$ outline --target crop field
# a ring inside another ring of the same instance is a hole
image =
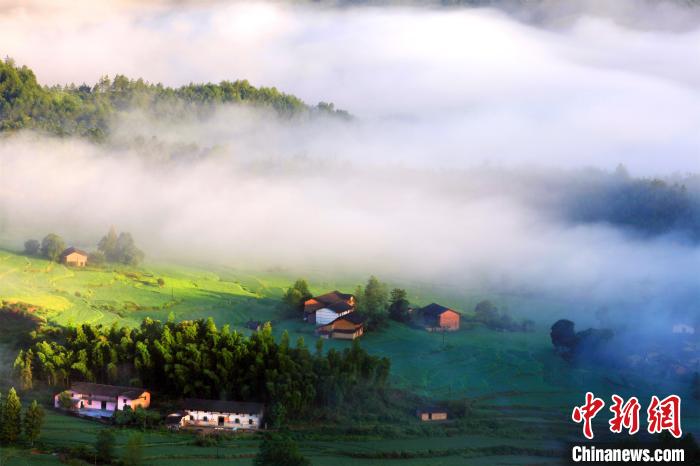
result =
[[[338,465],[353,466],[377,464],[379,456],[392,452],[401,452],[408,457],[393,461],[405,466],[422,465],[462,465],[467,464],[484,465],[555,464],[556,458],[545,456],[528,456],[528,461],[512,456],[494,456],[487,448],[520,447],[535,448],[544,452],[550,451],[554,446],[545,441],[527,441],[515,439],[501,439],[485,436],[476,435],[426,439],[362,440],[353,441],[343,440],[313,441],[303,440],[299,442],[302,452],[311,459],[313,466],[333,466]],[[223,441],[219,446],[201,447],[193,444],[194,434],[160,431],[143,432],[144,455],[145,465],[186,465],[195,463],[205,465],[250,465],[258,447],[258,439],[245,436],[233,436]],[[105,427],[97,422],[75,418],[48,411],[42,435],[42,442],[45,448],[56,449],[61,447],[90,446],[94,444],[97,432]],[[29,455],[6,449],[0,452],[3,466],[61,464],[57,456],[37,454]],[[138,431],[122,429],[117,431],[115,454],[119,456],[129,436]],[[430,449],[435,457],[430,458],[422,456]]]

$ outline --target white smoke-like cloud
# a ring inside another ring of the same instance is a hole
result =
[[[163,145],[148,152],[23,134],[0,141],[0,211],[3,241],[12,243],[53,230],[82,245],[92,245],[111,224],[132,232],[150,256],[339,273],[376,274],[467,287],[477,284],[504,290],[529,290],[604,301],[627,295],[635,302],[655,303],[671,294],[684,296],[697,285],[698,247],[666,239],[634,239],[612,226],[568,224],[533,200],[562,194],[538,192],[527,173],[554,178],[560,171],[593,166],[609,170],[622,161],[636,175],[699,171],[700,67],[696,59],[700,25],[675,8],[636,9],[632,25],[619,20],[625,10],[593,15],[599,4],[588,2],[569,16],[558,13],[537,25],[516,19],[527,15],[490,9],[452,9],[401,7],[344,8],[267,3],[141,4],[88,2],[75,6],[6,2],[0,8],[3,53],[34,69],[41,83],[94,82],[102,75],[120,73],[170,85],[247,77],[256,85],[272,85],[310,101],[332,101],[356,115],[355,121],[282,122],[266,112],[226,107],[206,121],[158,122],[136,114],[125,115],[114,129],[115,142],[154,136]],[[203,157],[170,158],[171,146],[196,143]],[[502,174],[514,172],[518,186],[503,186]]]

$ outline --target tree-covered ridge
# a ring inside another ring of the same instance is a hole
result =
[[[108,135],[110,124],[119,112],[131,110],[145,111],[157,118],[195,114],[201,116],[208,115],[217,105],[242,103],[274,110],[281,116],[286,118],[317,114],[335,115],[345,118],[349,116],[347,112],[335,109],[333,104],[322,102],[315,106],[309,106],[295,96],[283,93],[273,87],[254,87],[247,80],[223,81],[218,84],[191,84],[176,88],[149,83],[141,79],[134,80],[118,74],[112,79],[106,76],[92,86],[85,84],[47,87],[39,84],[33,71],[25,66],[17,66],[11,58],[4,61],[0,60],[0,131],[16,130],[25,128],[45,131],[60,136],[76,135],[102,142]]]
[[[85,381],[143,386],[158,392],[160,396],[247,400],[261,401],[271,405],[275,418],[303,417],[309,408],[335,405],[361,393],[370,393],[383,387],[388,377],[390,364],[388,359],[371,356],[356,344],[340,352],[333,349],[322,352],[322,340],[318,341],[312,353],[301,338],[293,347],[285,331],[279,342],[273,337],[269,323],[248,338],[226,326],[219,330],[211,319],[205,320],[164,323],[146,318],[138,328],[84,324],[74,327],[46,329],[35,334],[36,342],[18,355],[15,366],[19,374],[30,370],[35,380],[41,380],[53,386],[66,387],[73,381]]]

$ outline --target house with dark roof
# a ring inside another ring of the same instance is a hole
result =
[[[345,294],[336,290],[307,300],[304,304],[304,320],[319,325],[325,325],[344,315],[354,312],[356,303],[355,298],[352,294]]]
[[[328,338],[353,340],[363,335],[365,319],[355,312],[350,313],[339,317],[327,324],[319,326],[315,329],[317,334],[324,338]]]
[[[432,406],[426,406],[428,407],[423,407],[416,410],[416,414],[418,418],[422,421],[426,422],[435,421],[444,421],[448,419],[448,414],[446,409],[440,407]]]
[[[140,407],[145,409],[150,406],[151,394],[142,388],[108,385],[84,382],[75,382],[67,391],[73,404],[72,409],[81,414],[92,416],[110,415],[116,410],[122,410],[126,407],[133,409]],[[63,408],[60,398],[63,392],[54,395],[54,407]]]
[[[176,425],[180,427],[240,430],[255,430],[261,427],[264,414],[264,405],[260,403],[248,402],[195,399],[185,399],[182,403],[182,412],[168,416],[171,427]]]
[[[420,312],[421,312],[425,327],[429,331],[451,331],[458,330],[460,325],[461,314],[453,309],[434,303],[432,303],[427,306],[423,307]]]
[[[88,257],[88,253],[82,250],[78,249],[74,247],[69,247],[62,252],[60,256],[60,260],[62,264],[69,265],[79,267],[84,267],[87,263]]]

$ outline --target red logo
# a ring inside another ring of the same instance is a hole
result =
[[[647,409],[647,431],[652,434],[668,431],[676,438],[680,438],[682,434],[680,414],[681,398],[676,395],[671,395],[661,400],[656,396],[652,396],[651,400]],[[630,436],[636,434],[640,428],[639,416],[641,408],[639,401],[636,397],[631,397],[626,401],[618,395],[612,395],[613,404],[608,409],[613,413],[613,417],[608,421],[610,431],[614,433],[621,433],[625,428]],[[592,392],[587,392],[584,405],[574,407],[572,414],[572,420],[577,423],[583,423],[582,429],[584,436],[588,439],[594,439],[592,421],[605,405],[603,400],[594,396]]]
[[[669,431],[675,438],[680,438],[682,434],[680,419],[680,410],[681,400],[679,396],[675,395],[671,395],[661,400],[656,396],[652,397],[651,402],[647,410],[648,418],[648,433],[660,433],[665,430]]]
[[[583,433],[586,438],[593,439],[592,420],[601,409],[605,406],[605,402],[601,399],[594,396],[592,392],[586,392],[586,403],[581,406],[577,406],[573,409],[572,416],[573,421],[577,423],[583,422]]]

